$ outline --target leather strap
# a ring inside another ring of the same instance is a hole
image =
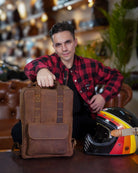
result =
[[[63,87],[61,86],[59,85],[61,84],[57,84],[57,123],[63,123]],[[41,118],[41,109],[40,111],[41,103],[41,91],[40,87],[37,87],[36,91],[35,89],[35,100],[34,98],[35,102],[35,109],[33,122],[40,122]]]
[[[40,122],[41,112],[40,108],[41,106],[41,94],[40,96],[41,92],[41,91],[39,87],[38,86],[36,90],[35,88],[35,96],[34,94],[35,98],[34,101],[35,99],[35,107],[34,116],[34,120],[32,121],[36,122]]]
[[[57,89],[57,123],[63,123],[63,90],[62,86],[58,86],[61,84],[58,84]]]

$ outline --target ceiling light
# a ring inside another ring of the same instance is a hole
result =
[[[88,0],[88,7],[92,7],[94,4],[94,0]]]
[[[7,16],[6,17],[6,13],[4,12],[2,12],[0,16],[1,21],[5,21]]]
[[[41,21],[44,22],[46,22],[48,19],[48,17],[46,13],[43,13],[41,17]]]
[[[72,6],[68,5],[70,6],[67,6],[67,10],[70,10],[68,11],[72,10]]]
[[[17,2],[17,7],[19,14],[22,19],[25,19],[27,17],[27,13],[25,3],[21,1],[17,1],[16,4]]]
[[[9,10],[13,10],[14,8],[12,4],[7,4],[6,8]]]
[[[31,19],[30,22],[31,25],[35,25],[35,19]]]

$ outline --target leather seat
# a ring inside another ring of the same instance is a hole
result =
[[[32,82],[28,80],[24,81],[16,80],[10,80],[12,81],[4,82],[0,81],[0,149],[11,149],[13,145],[13,141],[11,135],[11,130],[14,125],[19,121],[20,117],[20,112],[19,108],[20,102],[20,92],[23,87],[30,86],[32,85]],[[117,96],[106,103],[105,107],[123,107],[131,100],[132,96],[132,90],[127,84],[123,84],[120,92]],[[96,88],[98,93],[102,91],[101,86],[99,86]]]
[[[31,81],[27,80],[28,81],[12,80],[11,81],[5,82],[0,81],[0,149],[11,149],[13,143],[11,135],[11,130],[14,125],[18,122],[20,118],[19,101],[20,92],[23,87],[29,86],[31,85]]]

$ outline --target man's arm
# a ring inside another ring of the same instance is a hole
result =
[[[124,78],[122,74],[116,69],[112,69],[109,67],[105,66],[100,63],[98,64],[96,64],[96,68],[94,77],[95,85],[100,84],[104,85],[104,89],[102,93],[100,93],[103,98],[104,98],[106,102],[110,100],[112,98],[116,96],[119,92],[121,88],[122,83]]]
[[[37,58],[29,63],[27,64],[26,65],[24,69],[25,74],[28,78],[29,79],[34,82],[36,81],[38,71],[41,69],[46,68],[48,69],[48,57],[46,56],[42,57]]]
[[[26,75],[28,78],[29,79],[34,82],[37,81],[39,86],[44,87],[48,87],[53,85],[55,79],[55,75],[54,75],[56,70],[56,66],[58,62],[59,57],[55,54],[53,54],[49,56],[47,55],[39,57],[27,64],[26,65],[24,69],[24,71]]]
[[[95,85],[100,84],[104,85],[104,89],[102,93],[94,95],[91,99],[90,98],[89,104],[94,113],[101,111],[104,107],[105,103],[111,99],[112,98],[116,96],[119,92],[122,84],[123,78],[122,74],[117,70],[115,69],[111,69],[110,67],[104,66],[104,65],[100,63],[96,63],[95,66],[95,71],[93,73],[95,84]]]

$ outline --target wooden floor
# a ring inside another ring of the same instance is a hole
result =
[[[138,152],[135,154],[127,156],[93,156],[87,155],[80,151],[76,150],[73,156],[69,158],[54,158],[34,159],[29,159],[25,160],[23,159],[11,152],[0,152],[0,172],[3,173],[138,173]]]

